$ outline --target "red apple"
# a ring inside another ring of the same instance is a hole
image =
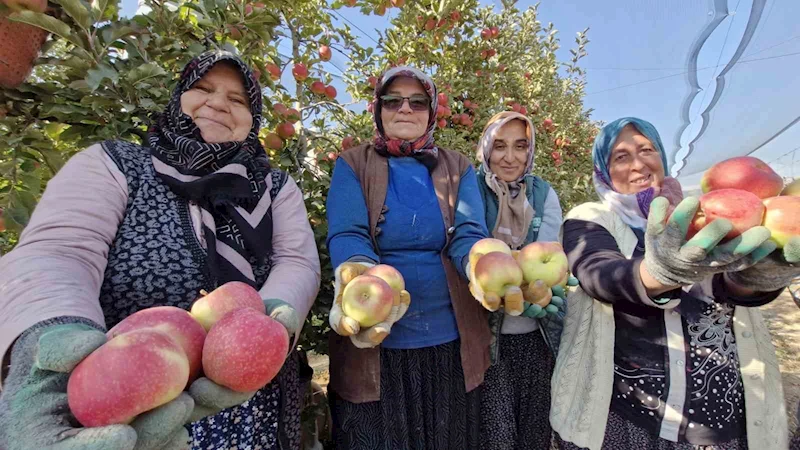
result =
[[[800,196],[800,177],[787,185],[786,186],[781,193],[782,196]]]
[[[325,61],[330,61],[330,60],[332,56],[331,48],[329,46],[325,45],[320,45],[319,50],[319,54],[320,60]]]
[[[552,119],[548,118],[546,118],[542,123],[543,127],[548,129],[552,127],[553,127],[553,123]]]
[[[325,94],[329,99],[333,99],[336,97],[337,93],[336,88],[330,85],[325,88]]]
[[[299,111],[294,108],[290,108],[286,110],[285,116],[287,120],[291,123],[295,123],[299,121],[301,117]]]
[[[433,18],[428,18],[425,23],[424,28],[427,31],[432,31],[436,26],[436,20]]]
[[[543,308],[550,304],[552,297],[552,292],[551,287],[541,280],[536,280],[535,282],[526,284],[522,290],[524,300],[530,303],[538,305]]]
[[[77,365],[70,375],[67,387],[67,398],[71,412],[82,425],[90,427],[129,423],[138,415],[162,405],[178,397],[185,387],[189,378],[190,364],[178,342],[164,332],[154,328],[145,328],[118,335],[93,352]]]
[[[370,275],[361,275],[356,277],[346,285],[342,294],[342,309],[345,315],[355,320],[363,327],[370,327],[385,320],[388,316],[393,305],[395,294],[389,285],[383,279]]]
[[[277,134],[273,133],[268,133],[264,140],[264,144],[267,148],[275,150],[280,150],[283,146],[283,140]]]
[[[783,179],[765,163],[757,158],[746,156],[727,159],[714,165],[704,173],[701,182],[701,187],[704,193],[720,189],[739,189],[748,191],[763,199],[779,195],[783,188]]]
[[[447,125],[447,120],[442,118],[437,121],[437,126],[440,128],[445,128]]]
[[[251,286],[243,282],[233,281],[224,284],[210,293],[206,293],[193,303],[191,310],[191,314],[207,331],[226,314],[231,311],[242,308],[250,308],[265,314],[265,307],[259,293]]]
[[[456,22],[460,21],[461,17],[461,13],[458,11],[452,11],[450,15],[451,19],[455,22]]]
[[[257,390],[268,384],[277,374],[281,368],[288,352],[290,343],[287,331],[280,323],[261,312],[247,308],[230,311],[209,331],[203,352],[203,367],[205,375],[214,382],[238,392],[248,392]]]
[[[386,5],[382,4],[378,6],[375,11],[375,14],[379,16],[383,16],[385,14],[387,7],[386,9]]]
[[[513,257],[507,253],[498,251],[499,252],[491,252],[480,257],[473,271],[475,279],[477,283],[485,293],[491,293],[501,297],[505,296],[507,290],[511,287],[518,287],[522,284],[523,278],[523,274],[521,268]]]
[[[483,29],[480,34],[482,39],[486,40],[490,39],[492,35],[491,30],[487,28],[488,29]]]
[[[280,79],[281,74],[281,70],[280,67],[275,64],[270,63],[265,66],[266,70],[269,72],[271,79],[276,80]]]
[[[523,272],[525,282],[530,284],[538,280],[542,281],[549,287],[557,285],[562,279],[569,269],[567,257],[560,243],[556,242],[534,242],[523,247],[517,255],[517,260]]]
[[[527,115],[528,112],[526,107],[521,107],[519,113],[523,115]]]
[[[334,152],[328,152],[326,156],[327,159],[332,162],[336,160],[338,157],[338,155]]]
[[[245,15],[249,15],[253,13],[253,6],[248,4],[249,5],[245,5],[244,9]]]
[[[449,103],[449,99],[446,93],[439,93],[437,96],[438,102],[440,106],[445,106]]]
[[[292,69],[292,73],[294,77],[297,81],[301,81],[305,80],[308,76],[308,70],[303,63],[296,63]]]
[[[179,344],[187,357],[189,364],[189,384],[199,376],[202,366],[202,350],[206,332],[202,325],[188,312],[180,308],[169,306],[159,306],[141,310],[127,317],[107,332],[108,339],[139,329],[152,328],[165,332]]]
[[[357,0],[345,0],[345,3],[350,7],[354,7],[356,4]]]
[[[352,136],[346,136],[342,141],[341,146],[343,151],[347,150],[355,146],[356,145],[355,138]]]
[[[753,227],[760,225],[764,216],[765,208],[761,200],[753,193],[738,189],[719,189],[707,193],[699,197],[700,207],[690,225],[687,235],[687,239],[692,237],[709,223],[718,218],[728,219],[733,225],[733,229],[726,235],[725,240],[731,239]]]
[[[499,36],[499,28],[495,26],[490,28],[491,36],[493,38],[495,38]]]
[[[399,8],[403,6],[405,4],[405,0],[391,0],[391,4],[395,7]]]
[[[374,89],[377,86],[378,78],[374,76],[370,76],[367,81],[370,87]]]
[[[290,122],[285,122],[278,125],[277,129],[277,133],[279,137],[285,140],[291,137],[295,134],[295,128]]]
[[[318,81],[315,81],[311,84],[310,89],[314,94],[320,95],[324,95],[325,93],[326,86],[325,85],[322,81],[316,80]]]
[[[531,72],[526,72],[524,75],[524,77],[528,80],[530,80],[532,76]]]
[[[285,117],[288,111],[288,109],[284,104],[280,103],[277,103],[273,105],[273,109],[276,114],[280,117]]]
[[[780,196],[766,199],[763,202],[766,208],[763,223],[771,232],[771,239],[782,249],[792,236],[800,236],[800,196]]]
[[[512,111],[517,112],[519,112],[521,109],[521,105],[518,103],[514,102],[511,106]]]

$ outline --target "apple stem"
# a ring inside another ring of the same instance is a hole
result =
[[[206,290],[202,289],[201,288],[200,293],[201,297],[204,297],[208,295],[208,292]]]

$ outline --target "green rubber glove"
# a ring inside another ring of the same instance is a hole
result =
[[[645,239],[645,259],[646,269],[658,281],[666,286],[694,284],[711,275],[728,271],[739,271],[751,266],[768,255],[775,248],[775,244],[768,241],[771,234],[764,226],[754,227],[741,235],[722,245],[717,245],[732,228],[731,222],[724,219],[716,219],[701,230],[688,242],[685,239],[689,226],[699,206],[699,200],[695,197],[688,197],[681,202],[667,220],[667,215],[669,204],[666,198],[658,197],[651,203]]]
[[[793,279],[800,277],[800,236],[793,236],[782,250],[773,251],[769,255],[752,266],[743,270],[727,273],[730,280],[739,285],[761,292],[769,292],[784,288],[790,284]]]
[[[137,437],[133,428],[127,425],[113,425],[104,427],[86,428],[74,427],[76,421],[70,415],[66,392],[69,373],[76,365],[93,351],[106,342],[105,333],[84,323],[66,323],[62,322],[40,323],[25,332],[14,345],[11,356],[11,367],[0,398],[0,448],[7,450],[28,450],[32,449],[63,450],[133,450]]]
[[[106,342],[105,334],[92,326],[72,318],[59,318],[53,325],[45,322],[33,327],[21,336],[13,348],[11,369],[0,402],[0,448],[11,450],[33,449],[60,450],[96,449],[101,450],[181,450],[190,448],[189,433],[183,426],[195,406],[193,400],[186,393],[158,408],[140,415],[129,425],[115,425],[88,428],[72,427],[78,424],[69,412],[66,390],[70,372],[88,355]]]
[[[215,415],[223,410],[231,407],[240,405],[247,401],[255,395],[256,391],[243,393],[232,390],[218,384],[205,377],[201,377],[192,383],[188,391],[189,394],[194,401],[194,408],[187,422],[194,422],[202,419],[206,417]]]
[[[285,327],[289,335],[290,341],[290,352],[292,351],[293,347],[294,338],[301,328],[300,320],[294,307],[288,303],[282,300],[273,298],[263,300],[266,310],[266,314],[280,323]]]

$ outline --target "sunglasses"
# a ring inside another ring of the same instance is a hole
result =
[[[421,95],[415,95],[410,97],[406,97],[395,95],[382,95],[380,98],[382,107],[391,111],[396,111],[400,109],[406,100],[408,100],[409,106],[413,111],[417,112],[426,111],[430,108],[431,102],[427,96]]]

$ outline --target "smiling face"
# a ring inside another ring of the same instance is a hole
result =
[[[624,194],[634,194],[645,190],[651,187],[661,187],[665,176],[665,172],[660,155],[653,144],[632,125],[628,125],[623,128],[613,146],[609,162],[609,171],[613,187],[618,192]]]
[[[396,111],[391,111],[385,107],[381,107],[381,120],[386,137],[390,139],[399,139],[407,141],[414,141],[424,135],[427,129],[430,111],[414,111],[410,106],[408,100],[404,100],[401,107]],[[427,93],[417,80],[407,77],[396,77],[385,90],[385,94],[404,97],[421,96],[428,97]]]
[[[490,169],[503,181],[508,182],[513,182],[519,179],[523,174],[527,166],[529,143],[526,124],[520,120],[512,120],[505,124],[495,133],[495,137],[489,160]]]
[[[180,99],[182,112],[190,116],[199,129],[204,140],[208,143],[217,143],[235,141],[244,141],[252,128],[253,120],[243,82],[243,78],[239,71],[227,64],[217,64],[188,90],[182,94]]]

